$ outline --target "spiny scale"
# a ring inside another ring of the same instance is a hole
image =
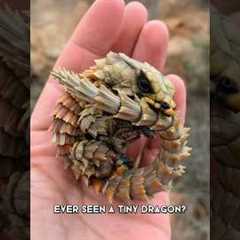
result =
[[[174,90],[170,82],[154,68],[146,63],[141,63],[129,58],[123,54],[119,54],[110,52],[105,58],[96,61],[96,65],[79,74],[63,69],[53,72],[52,76],[57,79],[65,87],[65,93],[59,100],[54,111],[52,127],[53,141],[58,147],[58,156],[64,158],[66,164],[73,172],[76,178],[84,180],[88,185],[93,186],[96,191],[106,195],[110,203],[115,199],[125,202],[132,200],[147,200],[158,192],[167,190],[174,178],[181,176],[184,172],[184,167],[180,163],[190,155],[191,148],[186,146],[189,133],[189,129],[182,126],[177,118],[176,114],[169,116],[160,111],[157,112],[148,105],[152,99],[165,100],[174,105],[173,99]],[[151,133],[158,133],[162,139],[160,155],[149,166],[143,167],[134,164],[134,160],[127,158],[126,151],[128,144],[138,138],[142,132],[143,126]],[[156,90],[156,96],[152,97],[146,96],[139,92],[136,83],[139,71],[144,71],[149,80]],[[156,79],[160,77],[160,82]],[[158,106],[162,102],[155,104]]]

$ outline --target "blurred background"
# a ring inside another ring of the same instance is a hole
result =
[[[210,142],[211,170],[210,174],[211,180],[211,237],[217,240],[223,239],[236,240],[240,239],[240,220],[239,216],[240,210],[240,189],[236,182],[240,182],[240,88],[240,40],[238,31],[240,20],[240,2],[236,0],[232,0],[225,2],[218,0],[211,0],[211,9],[210,13],[211,17],[210,32],[211,37],[210,58],[210,101],[211,105],[210,109],[211,117],[211,140]],[[232,102],[228,101],[234,96],[238,96]],[[229,87],[235,90],[229,92]]]
[[[193,152],[191,158],[186,161],[187,173],[182,180],[177,183],[171,194],[171,201],[175,204],[183,204],[187,205],[187,212],[183,215],[172,215],[173,240],[205,240],[209,239],[209,98],[208,94],[209,82],[209,58],[208,54],[209,46],[209,16],[207,0],[140,0],[149,10],[149,19],[160,19],[166,22],[170,31],[170,39],[168,53],[168,58],[165,70],[165,73],[174,73],[179,75],[185,79],[188,91],[188,102],[187,125],[192,128],[192,132],[190,140],[190,144],[193,148]],[[31,105],[33,109],[53,65],[67,41],[76,25],[87,10],[93,1],[91,0],[31,0],[31,62],[33,77],[31,91]]]

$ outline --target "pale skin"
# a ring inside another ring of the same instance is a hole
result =
[[[50,78],[47,82],[34,110],[31,120],[31,239],[35,240],[42,239],[46,240],[50,239],[67,240],[84,239],[92,240],[103,239],[120,240],[135,239],[151,239],[171,240],[170,220],[168,215],[161,214],[135,215],[122,215],[118,214],[104,215],[59,215],[53,214],[53,208],[55,204],[108,204],[105,198],[86,188],[80,182],[76,182],[70,171],[64,171],[62,161],[56,158],[56,148],[51,142],[51,135],[48,129],[52,119],[51,115],[57,100],[63,93],[62,87],[54,80]],[[166,25],[160,21],[148,21],[146,8],[139,3],[135,2],[125,5],[123,0],[97,0],[90,8],[78,25],[54,67],[63,67],[79,72],[94,64],[93,60],[102,57],[111,50],[117,52],[122,52],[138,60],[147,61],[163,72],[166,59],[168,40],[168,31]],[[159,150],[159,141],[157,137],[152,140],[141,139],[130,146],[128,154],[135,157],[144,144],[144,161],[151,161]],[[177,111],[182,121],[184,122],[186,93],[184,84],[180,77],[173,75],[168,75],[169,79],[174,83],[176,90],[175,100],[177,104]],[[148,203],[160,205],[168,203],[168,193],[160,192]]]

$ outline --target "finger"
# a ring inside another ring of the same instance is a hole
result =
[[[115,52],[122,52],[130,56],[132,55],[132,52],[137,41],[140,32],[147,20],[147,16],[148,14],[146,9],[141,3],[137,2],[132,2],[128,4],[125,8],[123,20],[119,36],[111,49]]]
[[[124,0],[116,0],[112,1],[106,0],[97,0],[91,7],[82,19],[76,28],[70,40],[57,62],[55,67],[65,66],[63,67],[68,68],[77,71],[81,71],[86,68],[93,64],[93,60],[102,56],[106,54],[110,49],[113,44],[116,40],[119,34],[123,18],[124,10]]]
[[[107,0],[97,0],[92,6],[88,12],[83,18],[79,24],[71,39],[75,43],[80,46],[99,56],[107,53],[118,35],[124,12],[124,0],[115,0],[111,1]]]
[[[137,157],[139,153],[140,152],[144,149],[143,148],[145,145],[147,141],[147,138],[143,136],[140,137],[140,138],[133,142],[128,146],[127,153],[126,153],[129,158],[134,161]]]
[[[92,6],[83,18],[77,27],[73,35],[63,51],[56,64],[55,67],[64,67],[68,69],[72,69],[74,71],[80,71],[93,64],[93,60],[97,58],[101,55],[105,55],[109,50],[118,36],[124,12],[124,4],[123,0],[116,0],[112,1],[106,0],[97,0]],[[50,78],[46,84],[32,115],[31,122],[31,128],[34,130],[47,130],[51,121],[51,115],[57,99],[62,93],[62,88],[56,81]]]
[[[177,115],[182,123],[184,124],[185,120],[186,106],[186,89],[184,81],[178,76],[173,74],[165,76],[170,80],[171,80],[175,87],[176,92],[175,95],[174,99],[176,103],[176,107]],[[155,152],[155,150],[160,149],[160,138],[159,136],[155,136],[154,138],[148,141],[147,146],[147,151],[151,151]],[[148,156],[148,154],[144,154],[147,156]]]
[[[134,50],[133,55],[134,58],[141,61],[145,61],[162,71],[163,70],[166,59],[168,42],[169,36],[167,27],[163,22],[155,20],[154,21],[150,21],[145,24],[142,30],[138,39],[138,41]]]
[[[151,140],[148,140],[146,143],[144,150],[143,157],[141,165],[144,166],[150,165],[148,164],[156,160],[157,157],[160,151],[160,148],[158,144],[158,147],[154,148],[149,148],[149,146],[151,142]]]
[[[146,23],[143,28],[141,32],[134,50],[133,55],[134,58],[141,61],[145,61],[158,68],[161,70],[163,69],[166,58],[167,47],[168,43],[168,32],[167,28],[165,24],[159,21],[151,21]],[[145,141],[137,142],[128,147],[128,153],[132,153],[129,155],[136,157],[139,150],[147,143],[146,139]],[[147,155],[144,155],[144,159],[145,157]]]
[[[176,94],[175,92],[175,94],[174,99],[176,103],[176,107],[177,115],[182,123],[184,124],[185,120],[186,108],[186,88],[184,80],[179,77],[179,76],[172,74],[168,75],[165,77],[168,78],[174,85]]]
[[[151,21],[146,23],[142,30],[141,35],[140,33],[139,39],[134,51],[133,57],[141,61],[145,61],[162,70],[164,66],[166,59],[168,41],[169,37],[167,28],[165,24],[159,21]],[[168,75],[167,77],[172,81],[174,85],[176,90],[175,99],[177,106],[177,111],[178,115],[182,122],[184,122],[186,107],[186,91],[184,81],[179,77],[175,75]]]

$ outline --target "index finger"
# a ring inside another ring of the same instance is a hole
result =
[[[55,67],[64,67],[76,71],[80,71],[90,66],[95,59],[107,53],[116,39],[121,25],[124,9],[124,0],[115,0],[111,1],[107,0],[97,0],[90,8],[76,28],[76,29],[56,63]],[[46,130],[49,128],[51,120],[51,114],[55,106],[57,100],[62,94],[62,88],[56,81],[50,78],[47,82],[37,103],[32,115],[31,122],[31,126],[32,130]]]

